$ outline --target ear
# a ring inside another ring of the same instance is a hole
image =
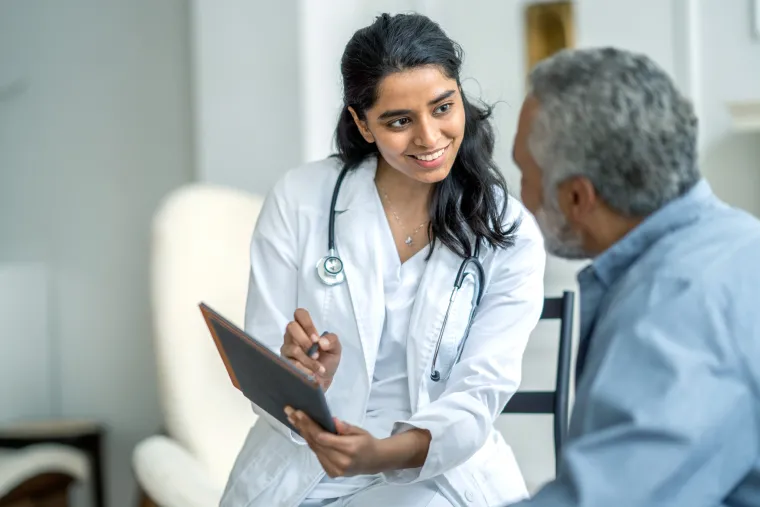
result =
[[[360,119],[357,114],[355,110],[350,106],[347,107],[357,127],[365,141],[369,143],[374,143],[374,137],[370,131],[367,125],[366,121]]]
[[[595,209],[599,202],[595,188],[589,179],[584,177],[572,177],[560,184],[558,188],[558,194],[559,206],[569,220],[575,223],[583,222]]]

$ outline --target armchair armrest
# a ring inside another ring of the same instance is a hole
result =
[[[162,507],[218,507],[224,489],[213,483],[204,467],[186,450],[170,438],[163,436],[152,436],[137,444],[132,456],[133,468],[140,486],[153,502]]]

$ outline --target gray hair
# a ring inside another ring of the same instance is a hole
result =
[[[697,121],[691,102],[681,95],[668,75],[646,56],[612,48],[564,50],[538,63],[530,75],[530,91],[540,104],[529,138],[529,149],[542,170],[546,189],[554,197],[558,183],[574,176],[583,176],[589,179],[604,202],[614,210],[626,216],[639,217],[650,214],[691,188],[700,178],[697,162]]]

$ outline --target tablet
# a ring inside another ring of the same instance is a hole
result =
[[[289,362],[249,335],[204,303],[200,303],[199,306],[233,385],[242,392],[246,398],[294,431],[299,432],[288,421],[284,411],[286,405],[302,411],[328,432],[337,434],[333,419],[327,405],[323,390],[316,380],[302,372]]]

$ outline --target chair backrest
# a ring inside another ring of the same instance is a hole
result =
[[[569,418],[569,404],[574,304],[574,291],[564,291],[562,297],[545,299],[540,320],[560,320],[559,345],[556,372],[555,391],[522,391],[515,393],[503,410],[502,414],[553,414],[553,423],[555,462],[555,469],[559,466],[560,453],[566,437]]]
[[[250,240],[262,203],[262,198],[235,190],[203,184],[193,184],[174,191],[164,200],[153,221],[152,254],[152,307],[160,399],[166,432],[200,461],[221,490],[248,431],[256,419],[250,404],[233,386],[202,317],[198,304],[203,300],[242,328],[250,267]]]

